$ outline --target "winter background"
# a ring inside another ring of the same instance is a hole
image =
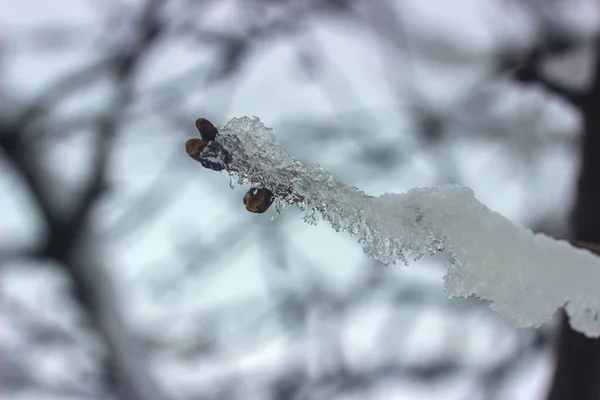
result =
[[[242,205],[243,189],[230,190],[227,175],[207,172],[184,154],[183,141],[197,135],[193,121],[201,115],[220,125],[235,117],[255,115],[276,131],[279,143],[302,162],[321,164],[341,181],[373,195],[447,183],[469,185],[483,203],[518,223],[557,237],[571,237],[570,220],[580,165],[581,116],[575,90],[586,90],[594,78],[594,51],[600,26],[600,5],[593,1],[518,2],[507,0],[400,1],[336,0],[127,0],[5,0],[0,4],[2,81],[0,125],[2,216],[0,220],[3,322],[0,326],[2,398],[20,399],[545,399],[552,384],[556,362],[554,346],[560,321],[537,329],[513,329],[478,299],[445,299],[442,282],[445,266],[438,260],[425,258],[408,266],[386,267],[367,259],[350,235],[336,233],[326,225],[304,225],[297,210],[289,210],[271,223],[269,216],[249,214]]]

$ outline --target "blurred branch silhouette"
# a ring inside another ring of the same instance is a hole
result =
[[[54,261],[63,267],[72,280],[73,293],[79,304],[86,312],[92,325],[100,332],[109,350],[105,361],[104,374],[105,387],[113,395],[123,399],[163,399],[168,398],[157,385],[147,369],[144,351],[127,330],[117,302],[118,297],[113,283],[99,258],[94,243],[94,234],[90,221],[94,209],[107,189],[106,174],[110,156],[123,114],[133,97],[133,80],[142,58],[161,34],[162,26],[158,18],[165,1],[152,0],[145,5],[139,22],[136,42],[121,49],[109,60],[70,75],[53,86],[18,117],[11,120],[1,120],[0,144],[5,156],[22,178],[41,212],[45,227],[44,240],[37,249],[31,251],[32,256]],[[112,107],[96,128],[91,172],[79,192],[78,197],[68,209],[57,204],[53,192],[54,184],[37,159],[32,156],[37,150],[29,132],[32,121],[40,117],[60,99],[71,92],[81,90],[99,74],[105,70],[110,73],[118,92]]]
[[[585,100],[585,93],[568,87],[546,76],[542,70],[542,65],[548,58],[552,57],[563,56],[570,51],[577,49],[578,45],[577,41],[570,42],[565,39],[560,40],[556,37],[550,37],[548,41],[534,48],[527,54],[523,60],[519,61],[510,60],[510,58],[501,61],[505,68],[510,68],[514,77],[518,82],[527,83],[535,83],[543,85],[546,90],[565,99],[576,107],[580,107]],[[554,44],[553,40],[558,42]]]
[[[591,86],[586,90],[572,89],[546,76],[542,70],[543,63],[550,57],[562,56],[581,48],[584,43],[567,35],[560,36],[553,32],[549,32],[545,39],[526,56],[524,62],[513,71],[514,78],[519,82],[540,84],[548,91],[565,99],[580,111],[583,117],[582,164],[580,170],[579,183],[572,218],[573,244],[599,254],[600,232],[600,214],[595,206],[600,199],[598,195],[600,186],[600,165],[597,160],[600,152],[600,144],[597,133],[600,128],[597,103],[600,98],[600,38],[593,41],[595,49],[594,75]],[[563,313],[556,349],[557,365],[547,400],[564,400],[569,399],[594,400],[600,397],[600,340],[587,338],[571,329],[567,321],[567,317]],[[508,65],[511,61],[505,60],[504,64]]]

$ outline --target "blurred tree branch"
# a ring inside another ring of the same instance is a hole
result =
[[[600,243],[600,210],[598,206],[600,199],[600,117],[598,105],[600,104],[600,39],[596,39],[595,72],[593,83],[586,96],[585,101],[580,104],[580,109],[584,119],[583,134],[581,149],[582,159],[577,190],[577,197],[572,213],[572,222],[576,246],[585,248],[596,254],[600,254],[600,246],[592,243]],[[590,339],[570,328],[566,316],[562,314],[559,337],[556,348],[557,365],[547,400],[565,400],[569,399],[588,400],[597,400],[600,396],[600,339]]]
[[[534,48],[523,63],[514,71],[513,75],[516,80],[523,83],[536,83],[542,85],[545,89],[553,94],[563,98],[576,107],[580,107],[585,100],[585,93],[568,87],[546,77],[541,70],[541,64],[544,60],[545,53],[540,48]]]
[[[87,313],[92,323],[101,334],[109,350],[105,368],[107,386],[114,396],[129,400],[165,400],[166,396],[148,373],[144,351],[127,330],[117,304],[118,297],[113,284],[104,266],[100,262],[89,221],[92,211],[101,198],[106,188],[107,165],[125,108],[132,99],[133,91],[132,80],[141,59],[160,34],[162,28],[158,16],[165,0],[152,0],[146,4],[138,26],[138,37],[133,46],[122,49],[116,56],[59,81],[21,114],[20,118],[10,121],[2,121],[0,125],[0,145],[6,157],[21,177],[40,210],[45,226],[45,241],[38,249],[29,249],[29,254],[39,258],[51,259],[61,264],[70,275],[76,299]],[[51,195],[52,180],[40,165],[27,133],[32,120],[54,106],[56,102],[68,93],[79,90],[105,70],[111,73],[119,93],[110,110],[100,122],[94,138],[94,149],[91,173],[79,192],[79,197],[72,208],[66,210],[56,205]],[[4,252],[8,256],[26,255],[21,252]]]

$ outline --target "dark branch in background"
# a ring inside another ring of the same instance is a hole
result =
[[[39,165],[30,149],[26,140],[25,127],[12,121],[8,121],[0,120],[0,147],[3,151],[5,156],[14,169],[20,174],[31,195],[35,200],[38,206],[46,224],[46,229],[49,231],[51,227],[59,224],[56,214],[56,204],[53,203],[50,189],[47,183],[39,173]]]
[[[52,260],[63,266],[72,279],[74,295],[89,317],[91,323],[101,334],[107,345],[106,385],[116,396],[124,400],[163,400],[167,398],[148,373],[143,351],[127,331],[117,304],[117,293],[104,266],[98,263],[92,233],[88,224],[91,213],[106,189],[107,164],[112,152],[113,143],[126,107],[131,101],[133,94],[132,81],[140,61],[160,33],[159,13],[165,0],[153,0],[146,5],[140,20],[137,41],[133,47],[122,49],[108,63],[102,62],[56,84],[14,121],[1,121],[0,145],[8,160],[21,176],[39,208],[45,224],[45,243],[33,252],[35,256]],[[95,134],[92,172],[71,209],[65,210],[53,202],[51,180],[34,156],[35,152],[27,138],[31,122],[53,107],[54,103],[67,94],[80,89],[105,70],[112,73],[119,94],[111,109],[101,121]]]
[[[0,248],[0,268],[10,263],[15,261],[32,260],[36,260],[38,257],[39,250],[36,246],[28,245],[22,246],[11,246],[11,248]],[[2,127],[0,125],[0,132],[2,131]]]
[[[577,190],[577,196],[572,214],[573,233],[577,241],[600,243],[600,181],[600,116],[599,112],[600,96],[600,39],[596,41],[595,76],[587,97],[580,107],[584,123],[581,149],[582,159]],[[600,339],[590,339],[570,328],[566,316],[562,313],[559,336],[556,348],[556,354],[557,364],[552,383],[548,396],[548,400],[597,400],[600,396]],[[575,244],[585,248],[599,255],[600,245],[591,246],[579,243]]]
[[[545,76],[541,69],[541,65],[544,60],[544,55],[539,49],[535,49],[527,58],[524,63],[515,70],[513,75],[516,80],[522,83],[537,83],[542,85],[545,89],[554,94],[563,98],[573,105],[579,107],[585,99],[585,94],[577,90],[569,88]]]
[[[552,93],[563,98],[576,107],[580,107],[585,100],[585,92],[570,88],[559,83],[545,76],[542,70],[542,66],[543,62],[552,57],[564,56],[578,48],[582,44],[578,41],[556,33],[548,33],[546,39],[531,49],[527,54],[514,56],[514,53],[509,53],[500,57],[498,64],[498,72],[502,73],[509,72],[517,82],[540,84],[547,90]]]

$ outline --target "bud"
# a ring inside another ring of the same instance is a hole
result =
[[[195,122],[196,127],[199,132],[201,137],[205,142],[214,141],[218,132],[214,125],[208,120],[203,118],[198,118]]]
[[[263,188],[250,188],[243,198],[243,202],[249,212],[258,213],[264,213],[270,207],[274,200],[274,196],[272,192],[267,189]]]
[[[199,162],[202,150],[206,147],[207,143],[200,139],[195,138],[187,140],[185,144],[186,152],[190,157]]]

